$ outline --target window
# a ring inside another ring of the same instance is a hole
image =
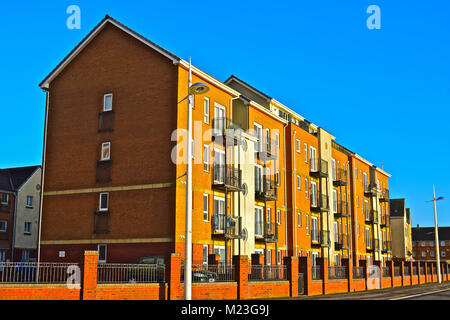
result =
[[[441,246],[445,246],[445,241],[441,241]]]
[[[302,220],[301,212],[297,212],[297,219],[298,227],[301,227],[301,218]]]
[[[265,148],[264,150],[266,151],[270,151],[271,149],[270,133],[270,129],[266,129],[266,133]]]
[[[209,196],[208,194],[204,194],[203,197],[203,219],[204,221],[208,221],[209,219]]]
[[[99,244],[98,247],[98,262],[101,263],[106,263],[107,253],[107,245],[105,244]]]
[[[430,255],[431,257],[435,257],[435,251],[430,251]]]
[[[278,150],[280,146],[279,137],[279,133],[275,133],[276,147]]]
[[[222,133],[225,128],[225,123],[226,111],[225,107],[220,105],[220,104],[215,103],[214,110],[214,132],[217,133]]]
[[[99,202],[99,211],[108,211],[109,193],[100,193]]]
[[[317,217],[313,217],[312,215],[311,220],[311,240],[314,242],[318,242],[318,221]]]
[[[444,251],[442,251],[441,254],[442,257],[446,257],[446,252]]]
[[[102,161],[109,160],[110,160],[110,155],[111,143],[109,142],[106,142],[102,143],[102,148],[101,159]]]
[[[301,178],[298,174],[297,176],[297,189],[300,190],[301,190]]]
[[[111,93],[109,94],[105,94],[104,97],[104,101],[103,110],[104,112],[111,111],[112,109],[113,94]]]
[[[270,225],[272,220],[271,215],[271,208],[267,208],[266,219],[267,217],[267,224]]]
[[[23,260],[27,260],[30,259],[30,251],[28,250],[23,250],[22,253],[22,258]]]
[[[1,204],[8,204],[9,200],[9,195],[5,193],[2,193],[1,196]]]
[[[365,239],[366,237],[366,248],[371,248],[370,242],[371,244],[370,237],[370,229],[368,228],[366,228]]]
[[[210,98],[206,97],[204,99],[204,123],[209,124],[209,112],[210,106],[209,99]]]
[[[263,236],[263,208],[261,207],[255,207],[255,235],[261,237]]]
[[[334,189],[332,190],[333,204],[333,211],[336,212],[337,212],[338,208],[337,192],[338,191]]]
[[[359,207],[359,196],[357,196],[357,198],[356,205],[358,209]]]
[[[422,241],[421,244],[422,247],[426,246],[426,242],[424,241]]]
[[[255,165],[255,191],[258,192],[262,192],[263,190],[263,181],[262,177],[263,173],[263,169],[262,166],[258,165]]]
[[[277,186],[280,186],[280,173],[278,170],[275,175],[275,181]]]
[[[277,210],[277,214],[276,219],[278,225],[282,224],[281,223],[281,210]]]
[[[33,196],[27,196],[26,199],[26,207],[31,208],[33,208]]]
[[[268,249],[267,252],[267,265],[272,265],[272,253],[270,249]]]
[[[317,266],[317,264],[318,252],[312,252],[312,266],[315,266],[313,267]]]
[[[205,172],[209,172],[209,163],[210,149],[208,145],[204,145],[204,151],[203,158],[204,170]]]
[[[208,265],[208,245],[203,245],[203,265]]]
[[[335,221],[333,222],[334,234],[334,242],[337,243],[338,243],[339,238],[339,234],[338,225],[337,221]]]
[[[336,179],[336,163],[335,159],[332,159],[332,181],[335,181]]]
[[[435,242],[434,241],[430,241],[430,244],[429,245],[433,247],[435,246]]]
[[[0,262],[2,262],[6,261],[6,250],[0,250]]]
[[[317,207],[317,186],[316,182],[311,181],[311,205],[315,207],[316,205]]]
[[[224,183],[225,181],[225,171],[224,167],[225,163],[225,152],[222,150],[218,149],[214,149],[214,172],[213,174],[214,178],[214,182],[220,183]]]
[[[277,261],[278,259],[278,264],[281,264],[282,260],[282,254],[281,250],[278,250],[277,255],[278,253],[278,258]]]
[[[307,153],[308,149],[308,146],[305,142],[304,144],[304,149],[305,159],[305,163],[308,163],[308,151]]]
[[[317,166],[316,149],[314,147],[310,146],[310,166],[312,171],[316,171],[317,170]]]
[[[306,235],[309,235],[309,229],[310,231],[309,222],[309,215],[306,215]]]
[[[223,246],[214,246],[214,254],[219,255],[220,261],[221,264],[225,262],[225,247]]]
[[[339,254],[334,254],[334,260],[335,266],[339,266],[340,265],[340,261]]]
[[[24,227],[24,234],[29,234],[27,235],[31,234],[31,229],[32,225],[31,222],[25,222]]]
[[[309,187],[308,179],[305,179],[305,189],[306,199],[309,199],[309,193],[308,188],[309,190],[308,185]]]
[[[367,220],[370,218],[369,215],[369,205],[368,200],[364,200],[364,210],[365,216]]]
[[[3,220],[1,220],[0,223],[0,232],[6,232],[7,230],[7,221]]]
[[[363,179],[364,189],[367,190],[368,188],[368,183],[367,174],[365,173],[363,173]]]
[[[299,139],[296,139],[296,152],[299,153],[301,152],[301,144]]]
[[[254,123],[254,135],[258,140],[255,146],[255,152],[259,152],[262,151],[263,136],[262,127],[262,126],[256,123]]]
[[[224,226],[225,220],[224,222],[225,216],[225,199],[221,197],[215,196],[214,197],[214,226],[213,226],[215,231],[220,232],[224,231]]]
[[[422,257],[426,257],[427,253],[426,255],[426,251],[422,251]]]

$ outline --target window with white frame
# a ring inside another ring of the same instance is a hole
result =
[[[370,233],[370,228],[366,228],[365,232],[366,231],[365,235],[366,233],[366,248],[371,248]]]
[[[24,234],[29,234],[27,235],[31,234],[31,229],[32,225],[31,222],[25,222],[24,225]]]
[[[333,205],[333,211],[336,212],[337,212],[338,208],[338,203],[337,190],[333,189],[332,191]]]
[[[367,220],[370,218],[369,215],[369,204],[368,200],[364,200],[364,210],[365,216]]]
[[[108,211],[109,205],[109,193],[100,193],[99,200],[99,211]]]
[[[5,262],[6,260],[6,250],[0,250],[0,262]]]
[[[318,252],[313,252],[311,253],[312,257],[312,265],[313,267],[317,266],[317,264]]]
[[[259,152],[262,151],[263,137],[263,129],[261,125],[257,123],[254,123],[254,135],[258,140],[255,146],[255,152]]]
[[[214,254],[219,255],[221,265],[222,264],[225,262],[225,248],[224,246],[220,246],[214,245]]]
[[[214,175],[214,182],[219,183],[224,183],[225,181],[225,171],[223,170],[222,169],[225,164],[225,152],[222,150],[215,148],[214,151],[214,172],[213,177]]]
[[[301,152],[301,144],[299,139],[296,139],[296,152],[299,153]]]
[[[308,225],[310,225],[309,220],[309,215],[306,215],[306,235],[309,235],[310,226]]]
[[[209,165],[210,159],[209,161],[210,153],[210,149],[209,145],[204,145],[203,162],[204,166],[204,170],[205,172],[209,172]]]
[[[263,190],[263,167],[259,165],[255,165],[254,169],[255,171],[255,191],[258,192],[262,192]]]
[[[263,236],[263,208],[258,206],[255,206],[255,235],[261,237]]]
[[[272,265],[272,253],[271,249],[268,249],[267,252],[267,265]]]
[[[113,104],[113,94],[111,93],[104,95],[104,101],[103,110],[104,112],[111,111],[113,107],[112,102]]]
[[[280,173],[278,170],[275,175],[275,181],[277,186],[280,186]]]
[[[275,133],[276,147],[278,150],[280,146],[279,133]]]
[[[430,255],[431,257],[435,257],[435,251],[431,250],[433,251],[430,251]]]
[[[312,171],[316,171],[317,169],[317,153],[315,148],[311,146],[310,147],[310,167]]]
[[[277,210],[276,215],[277,213],[276,220],[278,225],[282,224],[281,223],[281,210]]]
[[[208,265],[208,245],[203,245],[203,265]]]
[[[334,234],[334,242],[337,243],[338,243],[339,238],[339,234],[338,225],[337,221],[335,221],[333,222]]]
[[[441,246],[445,246],[445,241],[441,241]]]
[[[336,179],[336,160],[334,159],[332,159],[332,181],[335,181]]]
[[[424,251],[426,250],[422,251],[422,257],[426,257],[427,255],[426,251]]]
[[[205,124],[209,124],[210,122],[209,118],[210,110],[210,102],[208,97],[204,97],[204,122]]]
[[[337,254],[334,254],[334,260],[335,266],[339,266],[340,265],[340,261],[339,254],[335,253]]]
[[[277,255],[278,253],[278,259],[277,257],[278,263],[279,264],[281,264],[282,260],[282,254],[281,250],[278,250]]]
[[[26,199],[26,207],[29,208],[33,208],[33,196],[27,196]]]
[[[217,196],[214,196],[214,230],[220,232],[224,231],[225,207],[225,198]]]
[[[317,199],[318,201],[317,194],[317,183],[313,181],[311,181],[311,205],[313,206],[317,206]]]
[[[29,260],[30,258],[30,250],[23,250],[22,253],[22,260]]]
[[[209,194],[203,194],[203,219],[204,221],[208,221],[209,219]]]
[[[446,251],[441,251],[441,255],[442,257],[446,257]]]
[[[305,159],[305,163],[308,163],[308,146],[305,142],[304,145],[304,151]]]
[[[9,201],[9,195],[5,193],[2,193],[1,196],[1,201],[0,199],[1,204],[5,204],[7,205]]]
[[[98,244],[98,262],[101,263],[106,263],[107,257],[107,245],[105,244]]]
[[[301,224],[302,216],[300,211],[298,211],[297,214],[297,221],[298,227],[301,227]]]
[[[104,142],[103,144],[102,142],[101,159],[103,161],[110,160],[110,156],[111,144],[110,142]]]
[[[317,217],[311,216],[311,240],[314,242],[318,242],[318,221]]]
[[[226,108],[223,106],[215,102],[214,107],[214,132],[217,133],[221,133],[224,131],[225,127]]]
[[[267,223],[269,226],[272,220],[271,215],[271,208],[267,208],[266,219],[267,217]]]
[[[0,220],[0,232],[6,232],[7,230],[7,221],[5,220]]]
[[[301,190],[301,178],[298,174],[297,176],[297,189],[300,190]]]
[[[308,179],[305,179],[305,191],[306,199],[309,199],[309,184]]]

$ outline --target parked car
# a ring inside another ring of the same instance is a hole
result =
[[[216,282],[218,279],[217,274],[213,272],[207,270],[201,269],[194,269],[192,272],[192,281],[195,282]]]
[[[164,269],[165,267],[164,262],[164,258],[159,256],[151,256],[147,257],[142,257],[133,262],[131,266],[127,267],[125,278],[126,281],[134,283],[137,282],[159,282],[164,280]]]

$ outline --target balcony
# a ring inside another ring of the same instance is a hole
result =
[[[318,234],[316,230],[316,232],[312,232],[311,238],[311,242],[312,246],[315,246],[328,247],[330,243],[330,231],[326,230],[321,230]]]
[[[235,168],[230,165],[221,165],[215,164],[213,167],[213,188],[224,191],[241,191],[242,185],[242,170]]]
[[[220,145],[225,145],[225,141],[230,141],[235,143],[239,142],[241,137],[242,129],[240,125],[232,121],[231,119],[223,117],[213,118],[213,132],[212,137],[214,142]]]
[[[386,188],[382,190],[380,194],[379,201],[382,202],[388,202],[389,200],[389,189],[386,189]]]
[[[390,253],[391,251],[391,241],[389,241],[385,240],[384,242],[383,240],[382,253]]]
[[[379,249],[379,239],[372,239],[372,242],[366,245],[369,245],[366,247],[366,251],[369,252],[375,252],[379,251],[380,247]]]
[[[320,193],[316,195],[315,196],[312,192],[311,196],[311,200],[310,204],[311,210],[316,211],[329,211],[329,199],[327,195]]]
[[[242,217],[235,217],[230,215],[220,214],[213,214],[211,223],[212,229],[212,235],[220,235],[224,236],[228,238],[236,239],[241,238],[241,225]]]
[[[278,149],[276,140],[272,139],[269,137],[264,137],[261,142],[261,143],[256,145],[256,149],[255,151],[259,160],[262,161],[276,160],[278,156]]]
[[[333,181],[333,185],[336,186],[346,186],[347,184],[347,170],[345,170],[341,168],[340,168],[338,169],[337,169],[335,178]]]
[[[338,201],[338,202],[335,209],[334,215],[336,218],[347,217],[348,215],[348,206],[347,202],[343,201]]]
[[[378,212],[375,210],[370,210],[366,212],[365,217],[365,223],[368,224],[377,224],[378,222]]]
[[[348,249],[349,247],[348,239],[348,235],[346,234],[338,234],[338,235],[335,239],[334,246],[335,244],[335,250]]]
[[[364,194],[368,196],[375,196],[377,193],[377,187],[375,183],[369,183],[371,184],[364,185]]]
[[[278,238],[277,225],[275,222],[269,222],[271,223],[266,223],[265,226],[264,240],[267,242],[277,242]]]
[[[255,199],[265,201],[276,201],[277,199],[277,187],[275,181],[271,179],[266,176],[263,176],[262,186],[258,178],[256,179],[255,190]]]
[[[390,219],[389,215],[385,214],[381,216],[381,220],[380,225],[381,228],[388,228],[390,225]]]
[[[310,159],[310,173],[312,176],[321,177],[328,177],[328,163],[326,160],[320,159]]]

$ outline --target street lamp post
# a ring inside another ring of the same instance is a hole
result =
[[[433,184],[433,200],[426,201],[428,202],[433,202],[434,204],[434,209],[435,229],[435,243],[436,257],[437,267],[438,279],[438,283],[441,283],[441,275],[440,260],[439,241],[438,230],[437,215],[436,202],[445,199],[442,197],[435,198],[435,188]]]
[[[205,84],[201,83],[196,83],[192,85],[192,71],[191,60],[190,58],[189,63],[188,94],[182,101],[188,98],[187,109],[187,147],[186,163],[187,167],[186,172],[186,199],[185,232],[185,258],[184,281],[184,296],[185,300],[191,300],[192,278],[192,140],[192,120],[193,96],[205,93],[209,91],[209,87]]]

